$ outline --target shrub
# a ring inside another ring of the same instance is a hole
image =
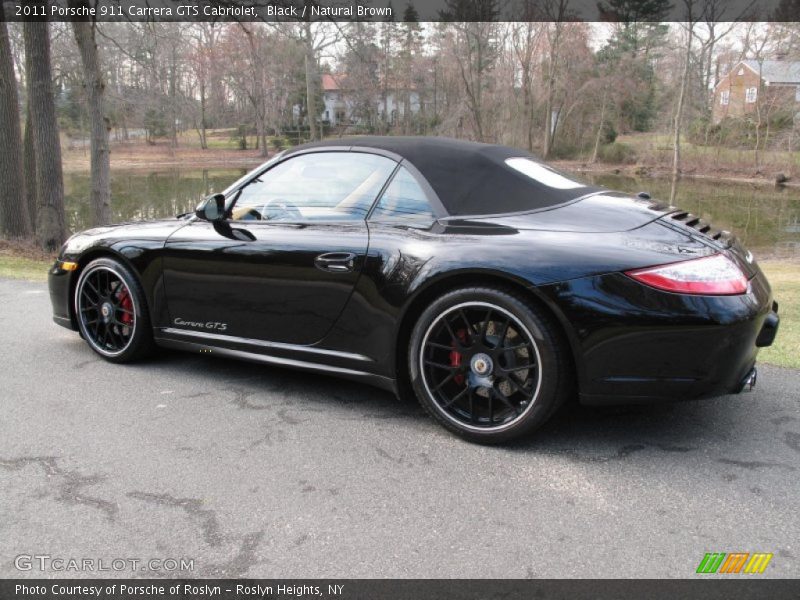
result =
[[[552,149],[549,156],[554,159],[576,159],[580,154],[580,148],[569,142],[558,141]]]
[[[602,128],[601,135],[601,144],[610,144],[614,143],[616,139],[618,134],[615,128],[611,122],[605,121]]]
[[[614,142],[610,144],[602,145],[598,151],[598,157],[601,162],[613,164],[632,164],[636,162],[636,153],[633,147],[628,144],[620,142]]]
[[[706,132],[708,128],[708,142],[713,142],[715,136],[718,135],[718,126],[714,125],[709,127],[708,118],[702,117],[693,120],[689,126],[687,134],[687,140],[696,145],[706,145]]]
[[[276,136],[271,139],[271,143],[273,148],[276,152],[280,152],[286,147],[287,141],[285,138]]]

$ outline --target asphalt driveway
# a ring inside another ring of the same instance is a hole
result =
[[[15,557],[41,555],[67,559],[193,559],[188,576],[321,577],[691,577],[706,552],[774,552],[765,576],[800,577],[800,371],[761,366],[758,387],[752,393],[695,403],[607,409],[567,408],[533,438],[512,447],[482,447],[459,441],[428,419],[419,407],[372,388],[329,378],[200,355],[164,352],[158,359],[128,367],[102,361],[74,334],[53,324],[45,284],[2,280],[0,284],[0,407],[0,577],[91,576],[98,573],[15,568]],[[99,575],[154,576],[138,569]]]

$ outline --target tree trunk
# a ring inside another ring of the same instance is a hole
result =
[[[675,115],[673,137],[673,161],[672,174],[674,180],[680,175],[680,136],[683,111],[687,86],[687,81],[689,77],[691,58],[692,35],[693,23],[689,21],[688,25],[686,53]],[[673,184],[673,195],[676,188]]]
[[[63,181],[60,144],[52,84],[52,73],[50,57],[50,44],[48,22],[24,22],[25,51],[29,61],[29,71],[30,75],[29,92],[33,130],[33,143],[36,161],[37,215],[36,231],[38,243],[45,251],[55,252],[66,238]]]
[[[598,126],[591,162],[593,164],[597,162],[601,138],[604,125],[605,121],[605,117],[607,98],[607,94],[604,92],[601,108],[600,122]]]
[[[3,236],[7,238],[18,238],[31,236],[31,224],[25,202],[26,197],[22,158],[22,145],[17,86],[6,23],[0,20],[0,137],[4,146],[0,156],[0,220]],[[3,17],[2,7],[0,3],[0,17]]]
[[[260,157],[268,157],[268,149],[266,128],[265,119],[262,119],[262,129],[260,142],[261,146]]]
[[[72,24],[76,41],[80,51],[83,66],[84,86],[87,96],[91,130],[91,193],[90,202],[93,213],[93,226],[104,225],[111,223],[110,188],[109,122],[105,112],[105,84],[102,73],[95,37],[95,23],[85,21],[74,21]]]
[[[207,101],[206,98],[206,87],[205,80],[202,80],[200,84],[200,104],[201,114],[199,134],[200,137],[201,149],[206,150],[208,149],[207,141],[206,106]]]
[[[37,199],[36,176],[36,165],[33,138],[33,131],[30,98],[26,104],[26,118],[23,142],[23,166],[25,182],[25,202],[29,216],[32,232],[36,233],[35,228],[37,221]],[[30,77],[26,75],[27,80],[30,81]]]
[[[268,153],[266,141],[266,129],[263,100],[263,96],[260,95],[260,99],[256,99],[255,103],[256,119],[256,148],[260,151],[259,153],[261,157],[267,157]],[[263,91],[260,93],[263,95]]]
[[[169,82],[170,106],[170,133],[171,139],[170,143],[172,148],[177,148],[178,144],[178,137],[177,122],[178,118],[177,95],[177,79],[178,75],[177,71],[178,67],[177,62],[177,46],[173,43],[171,50],[170,75]]]
[[[553,36],[550,41],[550,55],[548,65],[547,85],[545,109],[545,126],[542,158],[547,159],[551,153],[552,147],[554,129],[553,118],[553,112],[558,54],[560,49],[560,39],[562,28],[562,24],[558,22],[554,24],[555,30]]]
[[[534,132],[533,123],[533,104],[531,82],[530,68],[527,63],[522,65],[522,82],[523,104],[523,117],[525,124],[525,130],[526,146],[529,152],[533,151]]]
[[[309,121],[310,133],[310,137],[312,141],[317,140],[317,130],[316,117],[317,115],[315,77],[314,71],[316,67],[316,60],[314,55],[313,40],[311,32],[311,24],[309,20],[304,23],[305,36],[304,34],[305,52],[305,71],[307,104],[307,116]]]
[[[546,160],[549,156],[551,149],[551,133],[553,128],[552,121],[552,98],[550,93],[548,93],[545,108],[545,124],[542,158]]]

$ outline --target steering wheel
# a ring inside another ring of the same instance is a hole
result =
[[[275,198],[267,202],[261,209],[261,220],[284,220],[301,219],[302,215],[296,205],[286,200]]]

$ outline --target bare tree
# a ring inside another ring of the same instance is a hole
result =
[[[47,22],[24,22],[25,47],[27,67],[29,74],[28,90],[31,109],[32,134],[35,157],[37,200],[37,215],[36,234],[39,245],[46,251],[56,251],[66,238],[66,231],[64,207],[64,194],[60,144],[52,86],[49,30]]]
[[[320,87],[320,80],[319,57],[322,51],[336,43],[340,38],[341,32],[339,27],[334,22],[334,27],[329,27],[327,23],[311,23],[311,6],[315,3],[314,0],[302,0],[306,6],[306,20],[294,27],[283,27],[276,23],[267,23],[278,33],[300,43],[303,50],[303,54],[305,89],[305,110],[309,128],[309,133],[312,140],[317,139],[319,135],[316,121],[319,114],[317,103],[317,97]]]
[[[540,50],[540,46],[546,24],[529,21],[512,25],[511,46],[518,64],[522,101],[522,118],[525,131],[525,140],[528,151],[533,151],[534,147],[535,113],[535,100],[534,96],[535,82],[535,74],[534,65],[535,57]]]
[[[266,118],[265,89],[266,85],[264,68],[266,61],[263,56],[267,53],[262,45],[263,39],[263,31],[247,24],[239,23],[247,39],[249,50],[249,66],[250,70],[249,79],[252,85],[248,89],[248,95],[253,108],[256,122],[257,142],[262,158],[269,154],[266,142]]]
[[[5,146],[0,154],[0,177],[2,181],[0,188],[0,226],[5,237],[14,238],[28,237],[31,233],[31,226],[27,209],[24,203],[25,198],[22,156],[22,146],[17,85],[7,28],[4,18],[2,3],[0,3],[0,138]]]
[[[763,82],[762,75],[763,64],[772,52],[773,35],[774,31],[760,23],[748,23],[744,30],[740,40],[741,49],[738,61],[750,57],[758,63],[758,69],[759,81]],[[775,102],[765,102],[763,88],[760,84],[756,94],[755,109],[755,124],[754,165],[758,169],[760,165],[760,151],[762,143],[762,128],[765,118],[768,117]]]
[[[92,21],[73,21],[72,26],[81,57],[83,67],[84,87],[88,102],[88,109],[91,128],[91,194],[90,199],[94,225],[105,225],[111,222],[109,126],[105,105],[105,83],[99,58],[95,32],[96,24]]]
[[[712,103],[708,102],[708,95],[716,81],[717,75],[713,70],[715,59],[715,52],[721,40],[727,36],[735,27],[738,21],[745,13],[734,15],[728,13],[731,4],[721,0],[703,0],[701,19],[703,27],[693,28],[692,34],[698,40],[700,47],[700,81],[702,113],[706,121],[704,137],[704,141],[707,145],[712,122],[711,116],[712,108]],[[755,2],[751,1],[750,6]],[[744,10],[749,10],[749,6]]]
[[[673,138],[673,155],[672,174],[674,182],[680,174],[680,141],[682,121],[686,94],[690,73],[690,69],[692,58],[692,42],[694,38],[695,17],[694,12],[694,0],[682,0],[686,11],[684,14],[686,21],[684,25],[686,29],[686,46],[684,58],[682,74],[674,117]],[[672,184],[671,201],[674,201],[674,196],[676,192],[676,185]]]
[[[208,119],[209,88],[212,84],[213,78],[216,73],[215,48],[219,30],[215,23],[200,22],[193,25],[191,38],[194,44],[191,55],[191,64],[197,85],[199,98],[199,119],[195,124],[202,149],[207,151],[208,147],[207,135]]]
[[[570,14],[569,7],[569,0],[545,0],[543,8],[544,14],[553,21],[545,29],[549,50],[546,79],[545,114],[542,157],[547,159],[551,153],[558,115],[555,110],[555,98],[556,80],[559,73],[559,62],[563,35],[566,24],[565,20]]]
[[[309,125],[309,132],[311,140],[317,140],[317,123],[316,92],[318,88],[318,82],[319,76],[314,48],[311,22],[308,20],[302,24],[302,39],[304,43],[305,51],[304,61],[305,69],[306,91],[306,109]]]

